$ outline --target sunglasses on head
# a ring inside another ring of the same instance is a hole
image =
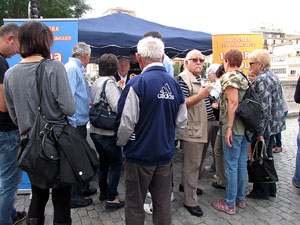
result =
[[[187,60],[192,60],[192,62],[197,63],[199,60],[200,63],[204,63],[205,59],[197,58],[192,58]]]

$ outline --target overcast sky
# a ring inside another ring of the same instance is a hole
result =
[[[266,0],[252,0],[248,1],[240,0],[184,0],[180,1],[168,0],[105,0],[85,0],[86,3],[90,4],[93,10],[87,13],[83,18],[90,18],[103,16],[103,12],[110,8],[117,7],[121,7],[125,9],[135,11],[137,17],[164,25],[191,30],[207,32],[213,34],[229,34],[250,33],[249,29],[255,27],[262,25],[273,25],[282,28],[283,32],[290,33],[300,32],[300,0],[286,0],[282,1]]]

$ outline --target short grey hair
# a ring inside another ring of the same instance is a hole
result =
[[[159,60],[161,60],[164,54],[164,43],[160,39],[149,36],[142,39],[138,42],[137,49],[138,54],[144,59]]]
[[[72,57],[84,57],[85,54],[91,55],[91,50],[90,46],[83,42],[78,42],[72,49]]]
[[[16,23],[7,23],[9,24],[2,25],[0,28],[0,37],[3,38],[7,36],[9,34],[13,34],[15,37],[16,38],[18,37],[18,33],[20,28],[19,27]]]

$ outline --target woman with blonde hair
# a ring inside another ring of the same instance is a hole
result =
[[[273,153],[272,151],[274,136],[281,131],[285,130],[285,120],[283,106],[283,96],[282,87],[280,82],[278,78],[270,69],[270,65],[271,59],[270,55],[268,51],[263,49],[259,49],[252,52],[249,57],[249,66],[250,64],[249,72],[257,76],[254,85],[255,92],[257,93],[261,101],[263,110],[260,120],[260,123],[254,135],[254,136],[258,142],[264,141],[266,145],[267,149],[267,157],[273,157]],[[276,197],[276,183],[253,183],[253,190],[245,195],[249,198],[264,199],[269,199],[269,197]]]

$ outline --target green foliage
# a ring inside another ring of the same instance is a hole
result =
[[[178,76],[180,73],[180,64],[178,63],[174,64],[173,63],[174,71],[174,76]]]
[[[41,16],[44,18],[78,18],[85,14],[85,13],[91,9],[90,5],[85,4],[85,0],[38,0],[39,17]],[[29,0],[0,0],[0,27],[3,23],[3,18],[28,18],[28,6]]]
[[[204,78],[206,78],[206,72],[207,68],[211,65],[209,63],[205,62],[202,69],[201,73],[201,77]]]

